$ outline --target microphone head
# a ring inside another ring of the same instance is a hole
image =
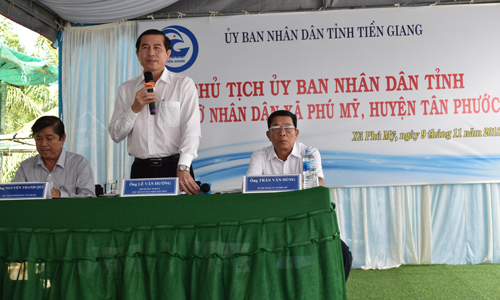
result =
[[[211,188],[211,184],[207,183],[204,183],[200,185],[200,190],[202,194],[210,194]]]
[[[144,73],[145,82],[148,83],[148,82],[152,82],[154,81],[152,72],[148,71]]]

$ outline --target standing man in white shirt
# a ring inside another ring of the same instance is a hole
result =
[[[123,83],[118,89],[113,115],[108,128],[111,137],[117,144],[127,138],[128,154],[135,157],[131,172],[131,178],[147,178],[178,177],[180,189],[188,194],[199,194],[199,188],[194,179],[192,164],[193,159],[197,157],[197,152],[201,135],[198,94],[193,80],[185,75],[170,72],[165,66],[171,54],[171,43],[164,33],[158,30],[150,29],[140,35],[136,43],[136,54],[145,72],[151,71],[155,85],[154,92],[147,92],[152,87],[145,87],[144,74]],[[156,115],[151,115],[148,106],[154,102],[156,106]]]
[[[301,174],[303,170],[303,159],[306,149],[310,149],[315,158],[316,166],[316,172],[320,186],[324,186],[324,175],[322,167],[320,152],[315,148],[308,146],[296,141],[299,134],[297,127],[297,118],[295,114],[285,110],[277,110],[270,115],[267,121],[268,130],[266,134],[272,145],[261,149],[254,152],[251,157],[246,175],[248,176],[255,175]],[[347,245],[341,240],[344,267],[345,279],[347,281],[352,265],[352,255]]]

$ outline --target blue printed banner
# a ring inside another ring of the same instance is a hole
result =
[[[180,71],[194,80],[199,96],[202,138],[193,167],[198,180],[212,183],[214,191],[230,190],[240,186],[242,176],[246,174],[252,152],[271,145],[266,133],[268,116],[275,110],[288,110],[297,115],[298,141],[318,149],[321,155],[325,186],[352,186],[500,182],[500,148],[500,61],[498,57],[500,18],[500,4],[465,5],[323,11],[293,13],[152,20],[138,22],[138,33],[153,28],[163,30],[177,50],[167,62],[167,68]],[[460,49],[460,51],[432,51],[435,49]],[[476,53],[480,49],[481,55],[464,55],[464,53]]]
[[[294,175],[280,175],[258,176],[243,176],[243,193],[270,192],[276,192],[287,191],[300,190],[302,186],[301,183],[301,175],[298,174]]]
[[[10,183],[0,184],[0,200],[18,200],[41,199],[45,199],[46,195],[47,183]]]
[[[162,178],[158,179],[137,179],[123,180],[122,186],[122,190],[121,197],[134,196],[145,196],[149,195],[154,196],[161,196],[178,195],[179,188],[178,187],[178,178]]]

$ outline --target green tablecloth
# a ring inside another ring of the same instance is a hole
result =
[[[260,194],[237,194],[155,197],[63,199],[18,201],[0,201],[0,299],[255,299],[346,299],[346,294],[339,232],[335,212],[330,202],[330,190],[322,187],[303,191]]]

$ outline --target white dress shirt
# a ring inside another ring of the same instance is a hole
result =
[[[302,174],[303,170],[303,159],[306,149],[311,149],[315,158],[316,166],[316,173],[318,177],[324,178],[320,153],[316,148],[307,146],[301,143],[296,141],[292,150],[286,161],[283,161],[277,156],[273,145],[264,148],[256,151],[252,155],[250,159],[249,167],[246,174],[247,176],[254,175],[273,175],[296,174]]]
[[[49,185],[60,191],[62,197],[96,197],[95,192],[95,186],[92,169],[87,159],[81,155],[63,150],[62,151],[54,168],[50,173],[45,166],[42,157],[39,155],[24,160],[20,165],[12,182],[49,182]]]
[[[201,135],[199,104],[196,87],[192,79],[184,75],[170,72],[166,68],[156,83],[154,90],[158,97],[156,101],[156,115],[151,115],[148,106],[138,113],[134,113],[131,108],[137,92],[144,87],[144,76],[142,75],[125,82],[118,89],[113,115],[108,128],[111,138],[118,143],[127,138],[127,147],[129,155],[142,159],[166,157],[180,153],[179,164],[190,166],[193,159],[197,157],[197,152]]]

